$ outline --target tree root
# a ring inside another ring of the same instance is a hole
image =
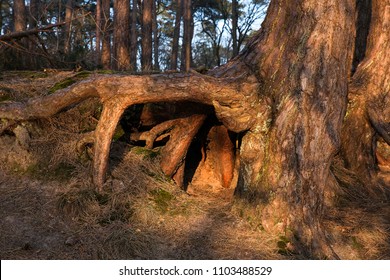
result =
[[[0,118],[12,121],[26,120],[50,117],[89,98],[98,97],[103,105],[103,111],[94,134],[93,182],[100,191],[103,186],[107,169],[111,140],[118,122],[125,109],[131,105],[155,102],[172,102],[183,101],[196,102],[208,105],[219,104],[217,115],[223,115],[224,123],[229,127],[233,123],[231,130],[240,131],[249,129],[247,119],[257,115],[257,109],[247,103],[252,103],[256,100],[258,86],[257,80],[250,76],[241,77],[233,79],[214,78],[196,73],[172,73],[163,75],[137,76],[103,75],[84,80],[65,89],[59,90],[53,94],[31,99],[24,103],[18,102],[0,103]],[[184,177],[178,174],[184,170],[182,166],[187,150],[193,138],[205,119],[205,115],[195,115],[187,118],[174,120],[158,125],[147,134],[141,135],[147,142],[147,146],[151,146],[154,141],[165,132],[169,131],[171,139],[163,150],[162,169],[169,176]],[[242,113],[238,121],[230,121],[237,117],[235,113],[241,109]],[[2,132],[6,126],[1,126]],[[181,179],[177,179],[180,186]],[[79,148],[84,143],[80,142]],[[254,108],[248,110],[243,108]]]

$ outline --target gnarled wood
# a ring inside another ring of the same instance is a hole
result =
[[[380,135],[389,145],[390,141],[390,77],[388,73],[390,73],[390,33],[390,0],[372,0],[372,20],[367,45],[366,55],[353,76],[350,84],[349,105],[342,132],[342,153],[348,168],[355,172],[362,182],[367,186],[371,186],[376,184],[376,178],[378,170],[376,155],[376,138]]]

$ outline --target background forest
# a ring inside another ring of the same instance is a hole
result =
[[[254,28],[258,29],[267,7],[269,1],[261,0],[238,1],[224,0],[211,1],[203,0],[144,0],[119,0],[115,1],[105,0],[90,1],[74,0],[47,0],[43,1],[33,0],[0,0],[0,69],[9,70],[21,69],[40,70],[47,68],[73,69],[79,67],[92,70],[97,68],[134,71],[147,71],[184,70],[188,67],[209,69],[227,62],[231,57],[236,55],[251,35]]]

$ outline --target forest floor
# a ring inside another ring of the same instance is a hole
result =
[[[103,193],[96,193],[90,183],[91,156],[87,145],[82,152],[77,147],[79,140],[96,126],[101,107],[97,100],[88,100],[49,119],[24,122],[9,129],[0,136],[0,259],[300,259],[305,257],[290,254],[288,240],[283,236],[276,236],[264,231],[261,225],[261,205],[252,204],[242,197],[230,201],[210,196],[190,195],[178,187],[161,173],[157,162],[159,150],[149,150],[119,141],[121,128],[115,137],[110,156],[110,174]],[[355,209],[345,208],[329,221],[331,228],[337,229],[341,236],[336,248],[343,259],[390,259],[390,217],[390,202],[381,200],[372,207]],[[89,75],[88,73],[56,72],[52,73],[36,72],[7,72],[0,75],[0,102],[22,100],[39,95],[45,95]],[[342,217],[350,222],[339,222]],[[19,132],[28,130],[28,136]]]

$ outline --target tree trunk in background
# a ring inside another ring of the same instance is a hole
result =
[[[21,32],[26,30],[26,9],[24,0],[16,0],[14,1],[13,12],[14,28],[14,32]],[[18,47],[15,51],[15,59],[14,64],[16,69],[19,68],[25,69],[27,66],[26,56],[24,52],[17,50],[20,48],[22,49],[27,48],[27,42],[24,37],[21,41],[17,42],[18,46]]]
[[[65,54],[69,54],[69,53],[71,49],[71,29],[73,13],[73,9],[74,1],[72,0],[67,0],[65,14],[65,21],[66,23],[64,29],[64,37],[63,50]]]
[[[239,50],[238,47],[237,35],[238,19],[238,0],[232,0],[232,47],[233,51],[232,55],[234,58],[237,54],[238,55]]]
[[[128,70],[131,68],[130,55],[130,2],[127,0],[116,0],[114,15],[114,36],[115,58],[115,70]]]
[[[137,55],[138,47],[137,49],[138,44],[137,41],[138,37],[137,26],[137,12],[138,14],[137,0],[133,0],[132,3],[131,20],[130,41],[130,52],[131,70],[135,72],[137,69]]]
[[[102,24],[102,5],[101,1],[103,0],[97,0],[96,3],[96,13],[95,17],[96,23],[96,63],[97,66],[100,66],[101,62],[101,44]]]
[[[358,20],[358,30],[369,30],[367,40],[362,36],[362,42],[357,42],[357,46],[363,46],[361,53],[365,54],[363,59],[357,67],[356,71],[352,77],[350,85],[349,102],[342,135],[342,153],[347,168],[353,171],[365,185],[371,187],[378,184],[377,178],[378,170],[376,149],[377,141],[380,138],[390,146],[390,55],[390,0],[372,0],[372,12],[371,21],[368,21],[368,26],[359,26],[359,17]],[[360,13],[365,13],[371,10],[371,2],[366,6],[360,6]]]
[[[33,29],[37,27],[37,24],[39,20],[39,0],[30,0],[29,13],[28,12],[29,18],[29,29]],[[0,25],[1,27],[1,22]]]
[[[152,69],[152,20],[153,0],[144,0],[142,8],[142,53],[141,64],[143,72],[150,72]]]
[[[102,32],[103,34],[102,39],[102,43],[101,62],[102,64],[104,69],[111,69],[111,41],[110,30],[111,26],[110,13],[110,0],[101,0],[102,6],[102,18],[103,16],[102,25]]]
[[[191,64],[191,57],[192,59],[191,50],[191,46],[193,34],[192,17],[192,11],[191,0],[182,0],[183,2],[183,19],[184,23],[183,40],[182,57],[181,66],[181,70],[184,71],[188,72],[190,70]]]
[[[178,57],[179,47],[180,30],[182,13],[183,8],[182,7],[182,0],[177,0],[174,2],[176,9],[174,31],[172,45],[171,59],[170,68],[172,70],[177,70]]]
[[[14,0],[13,12],[14,18],[14,31],[17,32],[26,30],[26,11],[25,4],[24,0]]]
[[[153,52],[154,61],[153,68],[155,71],[159,71],[160,70],[159,59],[159,37],[158,30],[157,13],[158,11],[157,10],[159,3],[155,3],[158,1],[151,1],[153,2],[152,13],[152,21],[153,41]]]
[[[3,25],[3,17],[1,11],[0,13],[0,35],[2,35]],[[0,7],[2,7],[3,1],[4,0],[0,0]]]

